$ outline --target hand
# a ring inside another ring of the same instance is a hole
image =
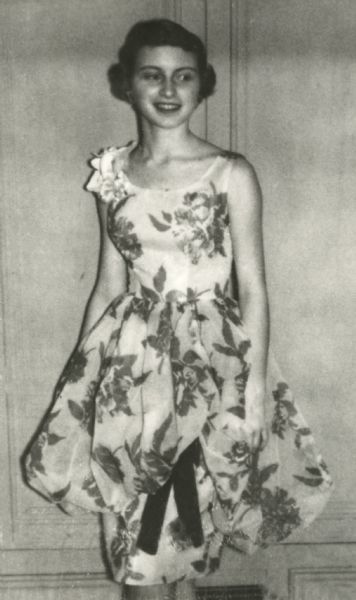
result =
[[[266,422],[265,403],[266,392],[264,387],[258,386],[248,381],[245,392],[245,422],[244,429],[247,436],[247,441],[253,453],[266,447],[268,439],[268,434]]]
[[[67,515],[69,516],[73,516],[77,513],[79,509],[74,505],[69,502],[63,500],[59,503],[57,503],[58,508]]]

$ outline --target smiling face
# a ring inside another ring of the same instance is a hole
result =
[[[199,103],[200,80],[196,58],[193,53],[184,51],[181,47],[165,46],[158,46],[154,47],[144,46],[139,50],[130,84],[130,94],[134,108],[141,118],[156,126],[164,128],[173,128],[188,122],[190,117]]]

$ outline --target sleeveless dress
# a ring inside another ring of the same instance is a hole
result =
[[[236,155],[222,152],[199,180],[180,189],[150,190],[133,185],[125,174],[125,166],[136,141],[125,146],[108,148],[92,160],[94,170],[86,188],[108,204],[107,230],[113,243],[126,262],[129,276],[129,290],[115,299],[87,334],[79,342],[58,383],[54,401],[26,455],[27,483],[53,502],[103,513],[108,555],[115,580],[131,585],[147,585],[201,577],[217,570],[224,544],[248,553],[287,538],[296,528],[308,526],[323,509],[332,489],[332,481],[311,434],[270,352],[268,362],[267,420],[270,434],[266,449],[251,453],[244,430],[244,391],[249,374],[251,341],[241,318],[238,303],[229,293],[233,257],[229,225],[228,181]]]

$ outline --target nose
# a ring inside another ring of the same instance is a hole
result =
[[[175,86],[173,81],[169,78],[165,78],[162,83],[162,85],[160,91],[161,95],[165,97],[172,97],[175,93]]]

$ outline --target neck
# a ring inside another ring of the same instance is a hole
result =
[[[180,156],[185,155],[195,136],[189,129],[188,125],[184,123],[181,127],[167,130],[152,126],[146,122],[138,124],[138,152],[142,158],[147,161],[151,161],[157,163],[161,163]]]

